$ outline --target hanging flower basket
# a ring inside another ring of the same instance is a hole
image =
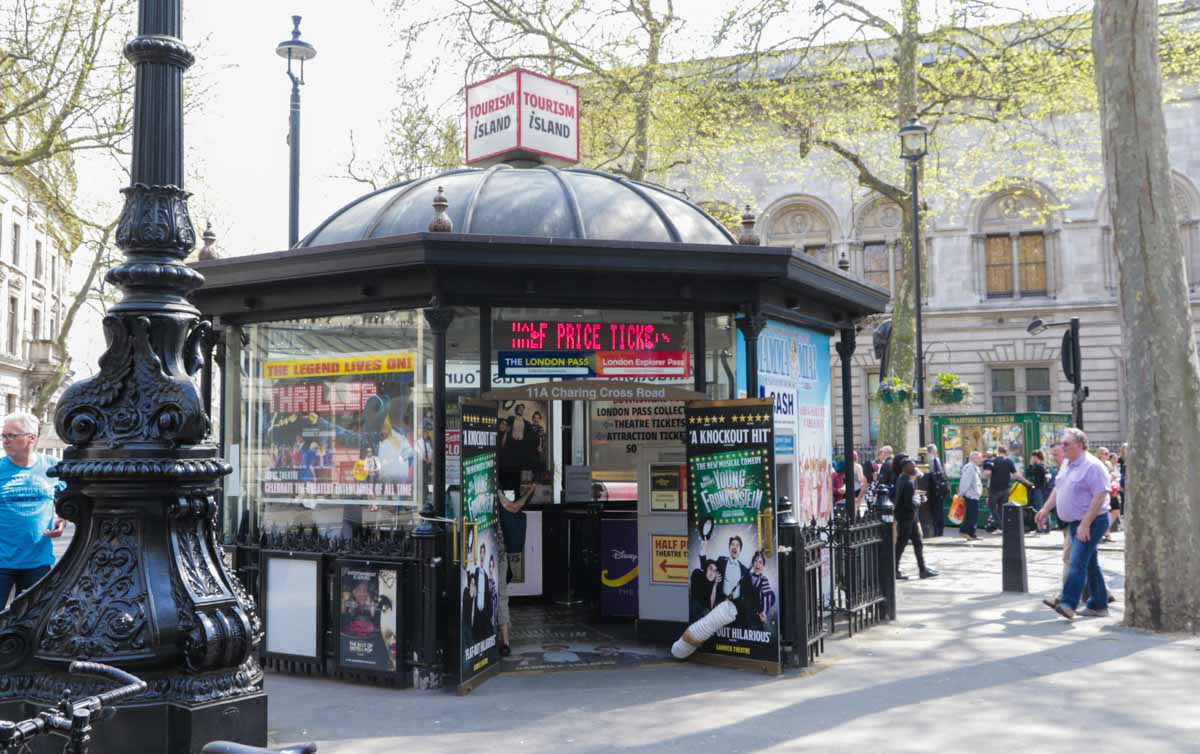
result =
[[[879,387],[877,393],[881,401],[886,404],[901,403],[908,400],[912,393],[912,389],[911,385],[896,377],[889,377],[881,382]]]
[[[931,395],[933,402],[943,404],[953,404],[970,402],[972,394],[970,384],[954,373],[938,373],[931,388]]]

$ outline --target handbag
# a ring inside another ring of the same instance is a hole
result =
[[[966,502],[962,497],[956,494],[953,498],[950,507],[947,518],[952,524],[961,525],[965,516],[966,508]]]

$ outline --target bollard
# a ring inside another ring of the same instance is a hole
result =
[[[892,529],[894,522],[894,504],[884,496],[875,506],[880,518],[882,531],[880,544],[879,571],[880,584],[886,602],[887,620],[894,621],[897,613],[896,598],[896,570],[895,539],[892,534]]]
[[[1002,508],[1002,589],[1006,592],[1028,593],[1028,581],[1024,532],[1023,507],[1013,502],[1008,502]]]
[[[778,515],[778,561],[780,602],[779,606],[781,637],[783,648],[783,664],[787,667],[803,667],[807,662],[807,644],[805,610],[806,603],[804,570],[804,545],[800,526],[789,498],[783,495],[777,503]]]

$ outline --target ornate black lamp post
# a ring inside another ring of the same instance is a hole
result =
[[[924,366],[922,312],[921,255],[918,186],[920,161],[928,152],[928,129],[914,117],[900,129],[901,155],[909,164],[910,178],[912,228],[911,233],[914,258],[915,305],[916,359],[914,392],[915,396],[915,410],[919,423],[919,448],[926,448],[926,428],[924,386]]]
[[[136,70],[132,176],[116,238],[127,258],[106,275],[125,295],[103,321],[108,346],[97,375],[68,388],[54,415],[56,431],[71,444],[53,473],[67,484],[55,503],[60,516],[76,523],[76,537],[64,557],[45,578],[0,615],[0,717],[15,718],[56,701],[67,686],[76,694],[91,692],[90,684],[65,675],[71,660],[93,660],[115,665],[146,679],[150,689],[94,733],[97,748],[109,754],[198,752],[203,743],[216,737],[265,745],[266,699],[254,651],[263,631],[253,602],[223,566],[214,533],[220,478],[231,470],[211,442],[210,427],[196,379],[206,358],[207,327],[187,298],[204,280],[183,262],[196,241],[183,188],[182,75],[194,60],[181,38],[181,0],[139,0],[138,34],[124,50]]]
[[[1067,322],[1047,322],[1035,317],[1026,328],[1029,335],[1039,335],[1051,326],[1064,326],[1068,328],[1063,337],[1061,347],[1061,360],[1065,377],[1073,384],[1072,403],[1073,423],[1076,428],[1083,429],[1083,404],[1089,396],[1089,389],[1082,384],[1080,339],[1080,319],[1074,316]]]
[[[287,74],[292,84],[290,106],[288,142],[290,150],[289,181],[289,227],[288,246],[293,247],[298,243],[300,127],[300,87],[304,82],[303,76],[304,62],[315,57],[317,53],[312,45],[300,39],[300,26],[301,16],[293,14],[292,19],[294,27],[290,39],[281,42],[276,49],[276,53],[288,61]],[[299,61],[299,75],[293,72],[293,61]]]

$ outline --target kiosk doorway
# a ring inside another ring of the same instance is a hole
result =
[[[513,500],[530,480],[539,478],[539,470],[518,470],[506,462],[506,418],[516,415],[517,406],[532,396],[561,394],[569,400],[549,400],[540,414],[555,419],[543,428],[553,447],[546,449],[553,469],[540,474],[545,488],[524,509],[524,543],[521,552],[509,554],[510,654],[501,661],[504,671],[538,671],[611,667],[669,660],[669,644],[680,635],[687,622],[686,508],[685,453],[681,433],[684,401],[700,398],[700,393],[672,386],[611,382],[601,394],[595,380],[514,387],[487,394],[496,401],[500,431],[498,445],[500,489]],[[611,437],[627,439],[620,430],[636,426],[664,430],[640,435],[616,449],[605,447]],[[673,544],[684,556],[657,563],[653,553]],[[617,391],[641,400],[612,401],[600,396]],[[603,471],[592,470],[592,462],[604,459]],[[649,418],[637,422],[619,418],[639,415]]]

